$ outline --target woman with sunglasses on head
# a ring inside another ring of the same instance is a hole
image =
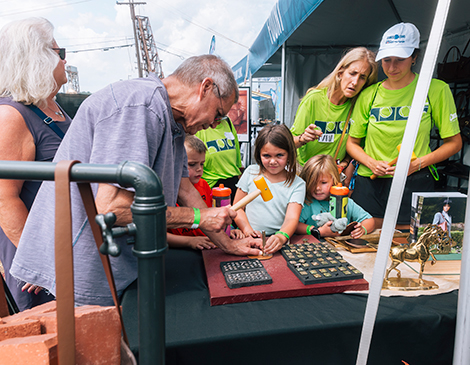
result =
[[[384,33],[376,59],[380,61],[387,79],[365,90],[359,97],[351,117],[353,121],[347,145],[347,152],[355,159],[361,163],[358,173],[352,198],[376,219],[376,227],[381,228],[395,167],[388,163],[398,156],[398,147],[402,141],[419,75],[411,71],[418,58],[420,33],[412,23],[400,23],[390,28]],[[411,161],[398,219],[397,229],[409,229],[411,211],[411,196],[413,191],[434,191],[434,181],[430,166],[448,158],[460,150],[462,145],[454,100],[448,85],[440,80],[432,79],[429,88],[414,148],[416,159]],[[431,129],[436,125],[443,142],[434,152],[429,148]]]
[[[71,122],[70,118],[59,106],[54,99],[61,86],[67,82],[65,70],[65,49],[59,48],[53,36],[53,26],[48,20],[41,18],[30,18],[8,23],[0,31],[0,124],[1,128],[0,139],[0,160],[33,161],[52,161],[58,147]],[[22,289],[17,280],[10,276],[9,271],[29,211],[40,185],[40,181],[0,180],[0,261],[3,265],[7,284],[19,309],[23,310],[48,301],[54,298],[38,288],[27,286]]]
[[[309,89],[299,105],[291,131],[294,137],[298,161],[302,166],[312,157],[319,154],[329,154],[339,160],[339,167],[343,170],[348,166],[351,159],[346,153],[347,127],[346,123],[356,97],[362,90],[377,81],[378,66],[374,59],[374,53],[366,48],[362,47],[350,49],[339,61],[334,70],[315,87]],[[346,127],[345,135],[342,133]]]

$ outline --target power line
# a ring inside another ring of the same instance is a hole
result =
[[[71,51],[67,50],[67,53],[79,53],[83,52],[96,51],[100,50],[103,51],[107,51],[111,49],[116,49],[121,48],[132,47],[135,45],[133,44],[127,44],[125,45],[109,46],[97,48],[88,49],[74,50]]]
[[[176,10],[177,14],[176,12],[170,9],[166,8],[162,6],[162,7],[171,12],[182,18],[186,21],[209,32],[214,33],[219,36],[227,40],[247,49],[249,49],[250,48],[226,36],[219,32],[214,30],[211,28],[207,28],[188,19],[188,16],[182,12],[170,5],[166,4],[168,6]]]
[[[31,12],[36,12],[40,10],[43,10],[53,8],[63,7],[72,5],[85,2],[89,2],[93,0],[79,0],[81,1],[77,1],[69,3],[64,4],[62,3],[50,4],[52,5],[26,10],[17,11],[19,10],[8,12],[2,12],[0,16],[0,17],[4,17],[12,15],[14,15]]]
[[[96,51],[107,51],[113,49],[125,48],[129,47],[133,47],[136,45],[132,44],[127,44],[125,45],[121,45],[107,46],[96,48],[83,49],[73,50],[67,50],[67,53],[78,53]],[[160,50],[164,52],[175,56],[180,58],[181,59],[185,59],[185,57],[181,55],[174,53],[160,47],[156,47]]]

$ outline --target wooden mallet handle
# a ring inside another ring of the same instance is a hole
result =
[[[258,189],[247,195],[232,206],[231,209],[235,210],[236,211],[244,207],[249,203],[255,199],[261,194],[261,190],[259,189]]]

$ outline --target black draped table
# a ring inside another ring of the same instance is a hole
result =
[[[323,364],[345,365],[355,364],[367,298],[366,294],[331,294],[211,306],[205,271],[201,252],[183,249],[170,249],[165,256],[166,276],[166,364]],[[452,363],[457,307],[458,291],[448,293],[415,297],[381,297],[369,355],[369,364],[388,364],[401,365],[403,360],[411,365],[430,364],[435,365]],[[137,289],[134,283],[124,294],[122,300],[124,319],[133,351],[138,352],[137,313]]]

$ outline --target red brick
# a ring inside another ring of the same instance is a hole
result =
[[[120,364],[120,352],[121,330],[119,316],[115,307],[85,306],[75,308],[76,328],[76,356],[77,364]]]
[[[45,335],[42,335],[8,339],[0,342],[0,365],[18,365],[45,364],[56,365],[58,364],[57,351],[57,336],[53,334],[49,334]]]
[[[22,337],[36,335],[41,335],[41,323],[37,320],[23,320],[25,321],[16,322],[1,324],[0,327],[0,341],[16,337]]]
[[[77,364],[120,364],[120,347],[121,331],[119,317],[115,307],[110,307],[92,306],[88,305],[75,308],[76,357]],[[36,317],[41,323],[42,333],[52,334],[57,332],[57,320],[55,312],[38,314]]]
[[[19,321],[26,319],[37,319],[37,316],[44,313],[55,312],[56,308],[56,301],[52,301],[47,303],[37,306],[31,309],[27,310],[21,312],[8,317],[3,317],[4,322],[7,323]]]
[[[115,307],[87,306],[75,307],[76,352],[76,364],[120,364],[120,352],[121,330],[119,316]],[[23,312],[14,316],[7,317],[10,324],[14,324],[26,318],[31,318],[40,323],[42,334],[55,335],[57,331],[57,321],[55,305],[44,310],[33,309],[30,313]]]

